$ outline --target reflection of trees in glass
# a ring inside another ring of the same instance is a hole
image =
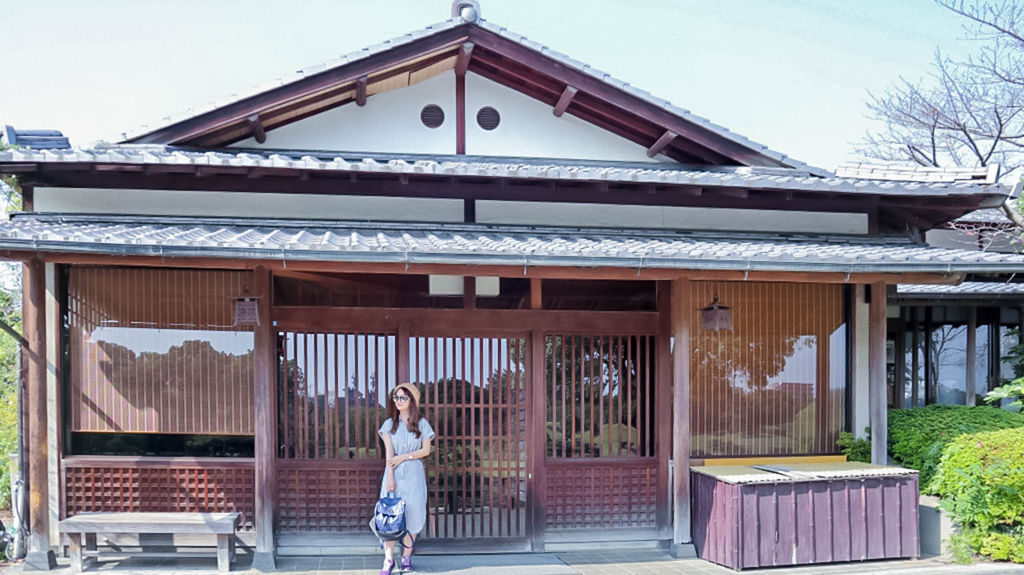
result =
[[[653,336],[592,336],[564,335],[547,337],[545,342],[547,398],[547,455],[554,457],[653,456],[653,396],[650,392],[654,378]]]
[[[941,324],[933,326],[928,339],[929,350],[928,359],[930,365],[928,371],[930,388],[935,390],[937,403],[965,405],[966,391],[966,326],[962,325]]]
[[[97,412],[107,426],[93,431],[115,430],[124,431],[252,434],[252,410],[253,352],[237,355],[217,351],[208,340],[187,340],[182,345],[172,346],[165,352],[136,352],[123,345],[102,341],[94,344],[105,358],[97,363],[104,378],[97,382],[81,369],[81,385],[91,388],[100,387],[98,396],[80,398],[84,405]],[[117,396],[112,398],[101,390],[106,381],[117,390]]]

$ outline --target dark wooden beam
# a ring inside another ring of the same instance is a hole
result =
[[[869,424],[872,430],[887,430],[887,388],[886,367],[887,295],[885,282],[873,282],[868,287],[870,291],[868,338],[869,345],[868,356],[869,394]],[[879,465],[887,465],[887,433],[876,433],[871,436],[871,463]]]
[[[23,333],[28,345],[22,350],[23,364],[23,383],[28,403],[26,428],[29,458],[27,471],[29,508],[28,524],[29,528],[28,553],[26,560],[26,570],[48,570],[55,567],[56,559],[50,545],[48,457],[49,448],[48,435],[47,400],[45,284],[45,265],[41,259],[28,260],[23,266]]]
[[[455,83],[456,117],[456,147],[455,154],[466,154],[466,96],[465,75],[456,77]]]
[[[474,47],[473,42],[464,42],[459,50],[455,66],[455,73],[457,77],[465,76],[470,64]]]
[[[253,137],[258,143],[262,144],[266,142],[266,133],[265,129],[258,113],[248,116],[247,121],[248,125]]]
[[[367,98],[367,91],[368,77],[364,75],[358,78],[355,84],[355,91],[356,95],[355,100],[357,106],[361,107],[365,106]]]
[[[276,428],[276,361],[277,355],[275,331],[271,318],[271,301],[273,297],[273,286],[272,275],[266,267],[259,266],[251,273],[257,299],[259,323],[254,332],[254,450],[255,470],[254,499],[254,525],[256,532],[256,542],[252,567],[263,570],[271,570],[275,567],[274,544],[274,504],[276,489],[275,469],[277,437]]]
[[[575,87],[567,85],[563,91],[553,110],[553,114],[557,117],[561,117],[573,100],[578,91]]]
[[[664,134],[651,146],[647,149],[647,155],[649,158],[653,158],[667,148],[678,136],[676,133],[670,130],[666,130]]]
[[[542,301],[542,280],[539,278],[530,278],[530,309],[534,309],[538,310],[543,308]]]

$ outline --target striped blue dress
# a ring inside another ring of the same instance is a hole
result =
[[[413,459],[402,463],[395,468],[396,494],[404,499],[406,504],[406,527],[410,534],[416,535],[422,531],[426,523],[427,483],[424,465],[422,459]],[[400,419],[398,428],[395,433],[391,433],[392,419],[385,420],[377,433],[383,438],[386,433],[390,437],[395,456],[417,451],[422,447],[423,441],[435,437],[435,433],[426,418],[420,418],[418,425],[421,436],[417,438],[407,427],[404,420]],[[386,469],[381,483],[380,496],[384,497],[387,493],[387,474]]]

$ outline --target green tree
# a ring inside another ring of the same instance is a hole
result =
[[[0,508],[9,509],[11,500],[10,491],[10,469],[6,460],[7,454],[15,453],[18,448],[18,369],[17,355],[19,347],[17,341],[10,334],[2,333],[0,337],[0,454],[5,460],[0,462]],[[0,319],[19,332],[21,328],[21,315],[19,299],[16,295],[0,290]]]

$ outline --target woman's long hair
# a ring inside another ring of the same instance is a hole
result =
[[[421,434],[418,423],[421,417],[419,407],[415,399],[408,391],[403,389],[404,393],[409,396],[409,404],[408,413],[410,422],[407,426],[417,439]],[[393,435],[397,432],[400,419],[400,413],[393,399],[391,393],[388,396],[388,418],[392,420],[392,428],[390,433]]]

